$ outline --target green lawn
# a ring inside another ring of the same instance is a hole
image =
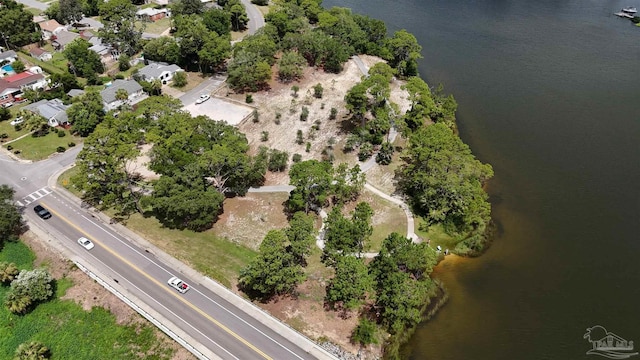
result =
[[[21,316],[11,314],[4,305],[0,305],[0,360],[11,360],[18,345],[30,341],[40,341],[51,350],[51,360],[72,359],[76,360],[113,359],[171,359],[174,351],[160,343],[153,327],[145,323],[127,326],[116,325],[114,316],[106,309],[97,307],[88,312],[72,301],[59,299],[73,283],[67,279],[56,280],[56,298],[38,305],[32,312]],[[0,252],[0,261],[8,260],[15,263],[22,269],[31,269],[35,257],[28,247],[20,242],[14,243],[8,242]],[[9,289],[9,286],[0,286],[0,300],[4,298]]]
[[[239,272],[257,253],[249,248],[238,245],[226,239],[217,236],[209,231],[205,232],[195,232],[187,230],[174,230],[162,227],[160,223],[153,217],[146,218],[139,214],[134,214],[126,221],[125,225],[132,230],[170,255],[192,266],[200,272],[218,281],[227,287],[236,282]]]
[[[11,122],[14,118],[13,116],[12,119],[0,122],[0,134],[7,134],[9,138],[3,139],[5,140],[4,142],[12,140],[17,138],[29,132],[25,129],[21,129],[20,131],[16,131],[14,126],[10,125],[10,120]]]
[[[59,146],[68,148],[68,143],[74,141],[77,145],[82,139],[78,137],[70,136],[68,130],[65,137],[58,137],[57,133],[51,130],[48,134],[42,137],[37,137],[27,136],[10,144],[13,148],[11,151],[21,150],[19,156],[27,160],[33,160],[35,161],[44,159],[54,153]],[[8,145],[2,145],[6,147]]]
[[[18,53],[18,58],[26,64],[32,64],[40,67],[45,71],[50,74],[59,73],[63,73],[66,71],[66,67],[62,68],[56,66],[47,62],[43,62],[28,55],[23,53]]]
[[[136,22],[136,27],[139,28],[143,26],[141,25],[146,25],[144,32],[155,34],[161,34],[171,26],[171,19],[167,17],[161,19],[154,22]]]
[[[42,10],[35,8],[27,7],[24,9],[35,16],[38,16],[42,14],[43,12]]]
[[[422,222],[419,217],[415,217],[415,222],[416,226],[415,233],[422,238],[431,240],[430,245],[434,248],[439,245],[444,249],[453,250],[456,246],[462,239],[458,237],[452,236],[446,233],[441,225],[433,225],[429,227],[427,231],[419,230],[420,226],[419,226]]]

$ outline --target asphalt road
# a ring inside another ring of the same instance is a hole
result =
[[[246,10],[248,19],[249,19],[248,26],[248,31],[249,35],[253,35],[259,29],[265,25],[264,17],[258,8],[249,0],[241,0],[241,2],[244,6]]]
[[[50,175],[75,161],[75,157],[80,150],[80,146],[38,163],[20,163],[8,157],[4,152],[0,152],[0,183],[10,185],[16,190],[15,201],[22,206],[23,214],[31,225],[44,229],[84,262],[97,269],[106,281],[118,286],[161,314],[167,327],[174,329],[178,328],[221,359],[331,359],[332,357],[320,350],[310,342],[291,331],[275,331],[256,315],[255,307],[240,298],[234,299],[233,304],[210,289],[216,288],[199,282],[206,282],[205,277],[193,278],[180,272],[155,256],[154,249],[142,249],[115,231],[109,224],[101,222],[90,209],[85,209],[47,185]],[[178,276],[192,287],[187,293],[181,294],[167,284],[167,280],[173,276]],[[42,220],[34,213],[33,208],[37,203],[44,206],[54,215],[49,220]],[[77,243],[77,239],[82,236],[92,239],[96,247],[88,252]]]

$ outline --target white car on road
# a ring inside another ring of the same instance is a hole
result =
[[[174,288],[181,293],[185,293],[190,289],[189,285],[184,282],[180,279],[174,276],[168,280],[168,284],[172,287]]]
[[[210,95],[206,94],[202,94],[196,101],[196,104],[201,104],[210,99]]]
[[[76,241],[87,250],[92,250],[90,249],[94,248],[94,244],[88,239],[84,237],[81,237]]]

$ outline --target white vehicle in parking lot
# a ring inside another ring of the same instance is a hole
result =
[[[202,94],[196,101],[196,104],[201,104],[210,99],[210,95],[206,94]]]
[[[181,293],[186,293],[189,289],[189,285],[184,282],[180,279],[174,276],[168,280],[168,284],[172,287],[174,288]]]
[[[87,250],[92,250],[90,249],[94,248],[94,244],[88,239],[84,237],[81,237],[76,241]]]

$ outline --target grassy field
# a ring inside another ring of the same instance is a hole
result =
[[[25,159],[35,161],[44,159],[56,152],[57,147],[61,146],[67,148],[68,143],[72,141],[76,143],[80,142],[81,138],[68,135],[68,130],[66,136],[59,138],[56,132],[50,131],[48,134],[42,137],[37,137],[27,136],[10,144],[14,149],[11,151],[20,150],[19,156]]]
[[[11,314],[4,305],[0,305],[0,360],[11,360],[15,350],[21,342],[38,341],[44,343],[52,352],[52,360],[72,359],[76,360],[111,359],[171,359],[173,350],[159,346],[157,337],[153,328],[146,324],[122,326],[116,324],[114,315],[103,308],[95,308],[88,312],[72,301],[59,299],[72,284],[71,280],[64,278],[56,281],[56,297],[50,301],[40,304],[30,313],[20,316]],[[21,242],[13,243],[9,242],[0,252],[0,261],[10,261],[15,263],[22,269],[31,269],[35,257],[28,247]],[[0,286],[0,300],[4,298],[9,289],[9,286]]]
[[[421,238],[430,240],[430,245],[434,248],[439,245],[444,249],[448,249],[452,250],[457,246],[455,245],[463,239],[449,235],[445,232],[441,225],[434,225],[429,227],[427,231],[421,230],[418,225],[422,221],[416,217],[416,226],[415,233]]]
[[[195,232],[187,230],[174,230],[162,227],[160,223],[153,217],[146,218],[139,214],[134,214],[124,223],[127,227],[172,256],[192,266],[200,272],[218,281],[229,288],[235,282],[239,272],[257,253],[246,247],[238,245],[226,239],[217,236],[209,232]]]
[[[171,19],[168,17],[166,17],[161,19],[154,22],[136,22],[136,29],[142,27],[142,25],[146,25],[144,32],[155,34],[161,34],[168,29],[171,25]]]
[[[13,118],[10,120],[8,120],[0,122],[0,135],[5,133],[9,136],[8,137],[5,141],[9,141],[17,138],[29,132],[27,131],[29,130],[23,129],[19,130],[21,131],[16,131],[14,126],[10,125],[10,121],[14,119]]]

